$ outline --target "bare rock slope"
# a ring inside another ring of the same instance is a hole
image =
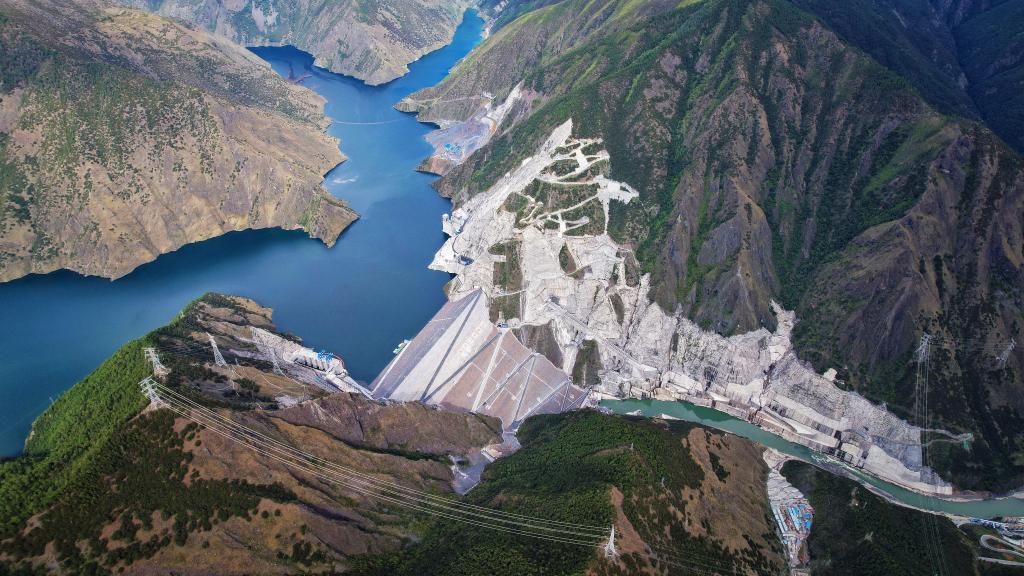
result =
[[[303,230],[331,245],[356,214],[321,187],[322,175],[343,159],[335,140],[323,134],[322,98],[286,81],[250,52],[217,37],[147,13],[87,0],[0,1],[0,8],[0,152],[0,281],[65,268],[85,274],[117,278],[163,253],[231,231],[271,227]]]

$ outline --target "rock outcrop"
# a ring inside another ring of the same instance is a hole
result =
[[[322,175],[343,159],[335,140],[322,133],[327,124],[319,95],[283,80],[251,52],[208,33],[184,27],[165,18],[89,0],[3,1],[0,5],[0,45],[5,67],[0,83],[0,281],[65,268],[84,274],[115,278],[180,246],[241,229],[275,227],[303,230],[330,245],[357,215],[321,187]]]

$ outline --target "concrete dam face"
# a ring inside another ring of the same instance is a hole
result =
[[[412,341],[402,348],[394,359],[374,381],[371,389],[375,397],[406,401],[420,401],[459,410],[476,412],[500,418],[506,430],[513,430],[526,418],[535,414],[559,412],[576,407],[586,399],[585,391],[572,383],[567,374],[552,364],[547,358],[523,345],[511,330],[490,320],[487,298],[481,290],[476,290],[462,298],[445,304]]]

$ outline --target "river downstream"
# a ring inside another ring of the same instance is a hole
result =
[[[722,430],[744,437],[804,461],[812,462],[816,454],[805,446],[791,442],[764,430],[751,423],[713,409],[682,401],[628,400],[603,400],[600,405],[619,414],[638,413],[643,416],[654,417],[664,415]],[[875,487],[889,495],[891,499],[921,509],[965,516],[988,518],[1007,515],[1024,516],[1024,500],[1017,498],[1008,498],[971,501],[954,501],[922,495],[854,469],[845,467],[862,481]]]
[[[397,343],[414,335],[446,300],[442,288],[449,275],[426,269],[436,249],[444,242],[439,219],[451,206],[429,186],[435,178],[414,170],[433,150],[422,138],[431,128],[392,107],[411,92],[435,84],[482,39],[483,20],[469,11],[451,44],[412,63],[408,74],[386,85],[371,87],[358,80],[312,67],[312,56],[290,47],[253,49],[284,77],[310,75],[301,82],[326,98],[325,112],[333,121],[327,132],[337,138],[348,160],[326,175],[324,185],[335,195],[348,201],[360,216],[331,249],[297,231],[263,230],[232,233],[167,254],[116,281],[63,272],[26,277],[0,286],[0,457],[19,453],[31,422],[54,398],[94,369],[122,344],[168,322],[186,304],[209,290],[241,295],[273,308],[275,322],[282,329],[302,336],[309,345],[339,353],[356,379],[370,380],[387,364]]]
[[[283,77],[305,77],[302,83],[326,98],[325,112],[333,121],[327,133],[339,138],[347,161],[327,174],[324,185],[335,195],[346,200],[361,216],[331,249],[297,231],[265,230],[240,232],[188,246],[159,258],[116,282],[65,272],[30,276],[0,286],[0,457],[19,453],[31,422],[54,398],[94,369],[122,344],[168,322],[187,303],[209,290],[241,295],[273,308],[278,328],[301,335],[309,345],[339,353],[354,378],[368,382],[387,364],[397,343],[416,334],[446,300],[442,288],[449,276],[426,268],[443,239],[439,219],[451,206],[429,186],[435,178],[414,169],[432,150],[422,137],[432,129],[392,106],[415,90],[434,85],[481,40],[483,21],[469,11],[450,45],[411,64],[408,75],[378,87],[312,67],[312,56],[290,47],[253,49]],[[731,416],[687,403],[628,400],[601,403],[617,413],[663,414],[735,433],[803,460],[812,460],[812,451]],[[959,503],[925,496],[855,471],[852,472],[894,499],[922,509],[972,516],[1024,515],[1024,500],[1013,498]]]

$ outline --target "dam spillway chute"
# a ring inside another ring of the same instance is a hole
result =
[[[371,390],[375,397],[403,401],[422,401],[452,409],[476,412],[500,418],[505,429],[515,429],[522,420],[534,414],[558,412],[576,407],[585,400],[586,392],[571,381],[568,375],[544,356],[528,349],[508,327],[491,321],[487,297],[482,290],[475,290],[462,298],[446,303],[413,340],[403,347],[372,385]]]

